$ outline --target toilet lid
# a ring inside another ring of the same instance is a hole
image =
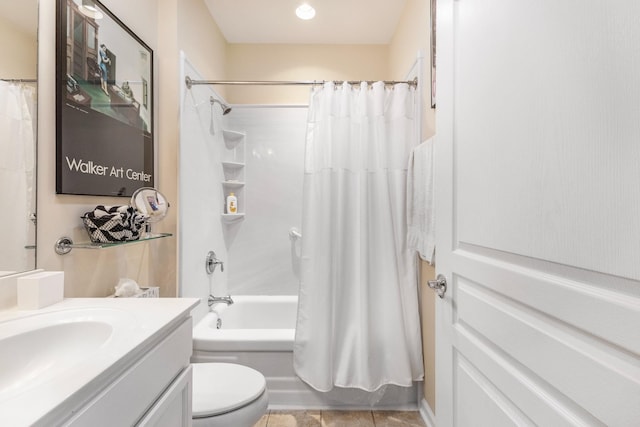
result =
[[[255,400],[264,392],[266,385],[265,377],[259,372],[251,368],[241,365],[225,363],[192,363],[193,373],[193,418],[200,418],[218,415],[240,408]]]

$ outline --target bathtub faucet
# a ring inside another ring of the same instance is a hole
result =
[[[209,295],[208,302],[209,307],[217,303],[224,303],[228,305],[232,305],[234,302],[230,295],[228,295],[224,297],[216,297],[212,295]]]

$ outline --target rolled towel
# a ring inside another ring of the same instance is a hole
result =
[[[109,213],[110,207],[101,205],[97,205],[93,212],[93,216],[96,218],[99,218],[107,215],[111,215],[110,211]]]
[[[131,207],[127,205],[117,205],[115,206],[97,205],[93,212],[95,217],[97,218],[108,215],[119,214],[124,218],[125,216],[129,215],[129,210]]]

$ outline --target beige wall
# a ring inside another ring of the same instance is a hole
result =
[[[40,2],[39,92],[38,211],[38,267],[49,270],[63,270],[65,274],[65,297],[97,297],[109,295],[121,277],[133,277],[140,285],[161,286],[161,296],[172,296],[176,295],[177,259],[177,236],[150,242],[100,250],[73,249],[71,253],[63,256],[54,253],[53,244],[60,236],[69,236],[76,242],[88,240],[79,218],[81,214],[99,204],[127,204],[128,198],[55,195],[55,2]],[[215,23],[200,0],[102,0],[105,5],[154,50],[154,104],[156,139],[156,186],[169,199],[171,206],[168,217],[154,227],[154,231],[177,232],[178,195],[177,191],[178,113],[180,82],[178,82],[179,50],[181,44],[187,44],[198,67],[221,75],[224,64],[224,49]],[[219,41],[209,47],[195,42],[197,35],[211,39],[216,33]]]
[[[256,44],[230,44],[227,48],[227,78],[233,80],[375,80],[386,79],[388,75],[388,47],[384,45],[278,45]],[[308,104],[309,86],[259,86],[239,87],[227,87],[227,99],[230,103],[249,104]]]
[[[32,79],[36,79],[37,61],[37,40],[34,33],[29,33],[19,28],[2,16],[0,16],[0,59],[0,78],[9,78]],[[33,22],[35,28],[38,22]]]
[[[226,78],[227,61],[226,57],[228,46],[226,41],[212,18],[208,9],[202,0],[179,0],[180,5],[179,12],[179,30],[178,34],[179,48],[184,51],[189,61],[202,75],[206,79],[222,79]],[[214,89],[223,96],[225,91],[224,87],[219,86]]]
[[[424,74],[419,82],[420,92],[423,99],[423,126],[422,135],[423,139],[430,137],[435,133],[435,111],[430,106],[431,89],[430,58],[430,0],[407,0],[398,28],[390,44],[389,49],[390,79],[403,79],[417,57],[417,52],[421,52],[424,59]],[[421,290],[421,313],[425,377],[424,386],[424,397],[431,409],[435,414],[435,297],[433,291],[426,286],[426,281],[435,278],[434,268],[421,260],[420,286]]]
[[[408,71],[416,59],[418,52],[424,56],[424,73],[419,83],[423,100],[423,140],[435,134],[435,110],[430,108],[431,89],[430,64],[430,0],[407,0],[406,5],[396,32],[393,37],[389,46],[390,78],[398,80],[405,78]]]
[[[69,236],[76,242],[88,240],[79,218],[81,214],[99,204],[126,204],[129,200],[124,198],[55,195],[55,2],[40,2],[38,70],[39,88],[38,142],[38,236],[37,261],[38,267],[48,270],[61,270],[65,272],[65,297],[105,296],[113,292],[113,288],[120,277],[131,277],[143,285],[157,285],[148,281],[148,267],[149,255],[146,243],[108,250],[87,250],[75,249],[69,254],[62,256],[55,254],[53,249],[54,243],[60,236]],[[105,0],[104,4],[118,16],[154,50],[157,45],[157,9],[155,0],[144,0],[133,2],[122,0]],[[154,107],[157,113],[158,99],[156,95]],[[157,65],[155,74],[157,83]]]
[[[177,296],[178,252],[178,241],[177,230],[179,205],[177,184],[178,178],[177,156],[178,148],[178,37],[178,0],[159,0],[158,5],[158,45],[156,51],[156,60],[159,70],[157,95],[159,99],[159,108],[156,116],[158,120],[156,171],[158,178],[157,188],[163,193],[170,203],[169,215],[161,222],[156,225],[157,231],[172,233],[175,237],[161,240],[145,244],[152,255],[150,266],[150,280],[155,284],[160,284],[163,296]]]

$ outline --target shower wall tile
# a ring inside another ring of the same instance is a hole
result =
[[[258,295],[291,295],[298,294],[300,242],[289,238],[290,227],[300,228],[302,207],[302,185],[307,108],[269,106],[265,107],[251,107],[237,106],[226,117],[228,129],[246,133],[246,160],[242,210],[246,213],[245,219],[225,228],[225,241],[229,254],[228,265],[228,289],[231,294]]]

